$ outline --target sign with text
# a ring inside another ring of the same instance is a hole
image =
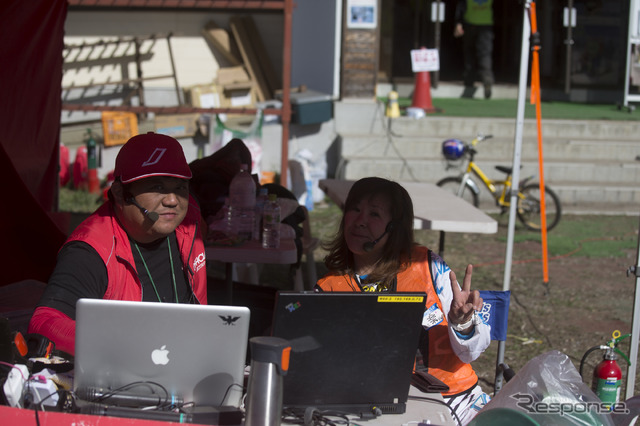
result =
[[[415,73],[417,72],[430,71],[439,71],[439,53],[438,49],[428,49],[424,48],[420,49],[411,50],[412,71]]]

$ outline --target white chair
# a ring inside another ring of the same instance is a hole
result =
[[[305,205],[306,191],[307,191],[303,165],[298,161],[294,159],[290,159],[288,163],[289,177],[290,190],[295,197],[301,205]]]

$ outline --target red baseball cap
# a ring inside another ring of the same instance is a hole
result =
[[[187,179],[192,178],[192,173],[184,155],[182,147],[178,141],[172,137],[152,132],[134,136],[121,148],[116,158],[114,173],[115,178],[120,178],[122,183],[127,183],[153,176],[166,176]]]

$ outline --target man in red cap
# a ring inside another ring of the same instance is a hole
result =
[[[75,304],[81,298],[207,304],[205,257],[199,206],[189,192],[189,180],[192,174],[179,142],[171,137],[150,132],[132,137],[121,149],[116,159],[114,174],[115,180],[111,187],[108,200],[76,228],[60,250],[56,265],[29,325],[29,333],[38,333],[51,339],[59,350],[73,354],[75,349]]]

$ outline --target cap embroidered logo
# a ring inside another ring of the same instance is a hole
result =
[[[160,161],[166,150],[165,148],[156,148],[151,155],[146,161],[142,163],[141,167],[150,166],[156,164]]]

